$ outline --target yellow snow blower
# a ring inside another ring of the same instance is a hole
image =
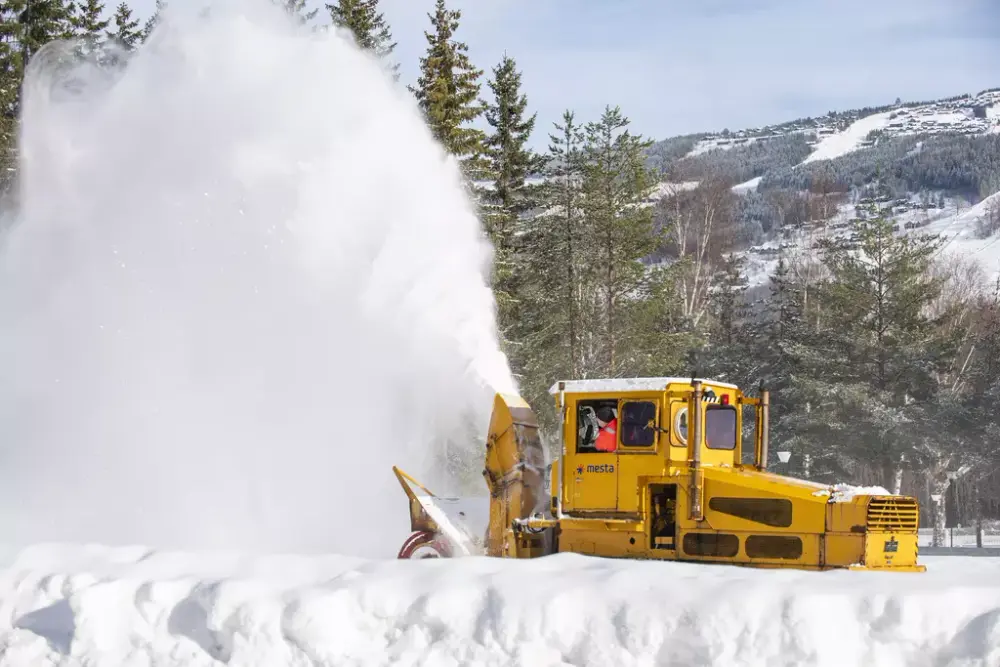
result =
[[[496,394],[486,445],[484,477],[489,496],[447,499],[435,495],[398,468],[393,468],[409,500],[412,533],[398,553],[399,558],[448,557],[475,555],[530,559],[564,551],[613,558],[658,559],[814,570],[843,569],[925,572],[917,560],[918,502],[910,496],[852,494],[833,487],[771,473],[767,469],[769,441],[769,399],[767,390],[752,398],[730,383],[677,377],[562,381],[551,387],[561,419],[561,455],[549,465],[534,412],[520,397]],[[753,463],[743,463],[743,419],[745,406],[754,417]]]

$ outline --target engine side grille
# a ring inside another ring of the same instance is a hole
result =
[[[918,528],[919,512],[915,498],[878,496],[872,498],[869,502],[867,510],[867,527],[869,531],[910,532],[916,532]]]

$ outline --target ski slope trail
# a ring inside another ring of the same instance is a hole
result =
[[[11,556],[7,569],[0,572],[0,667],[39,665],[334,667],[425,666],[622,667],[664,665],[680,667],[988,667],[1000,664],[1000,558],[924,557],[929,571],[924,574],[774,571],[700,565],[606,560],[568,554],[522,562],[480,558],[421,561],[373,561],[344,557],[275,556],[251,558],[235,554],[149,552],[143,549],[40,545]]]
[[[150,40],[117,69],[72,60],[68,44],[51,43],[32,60],[25,84],[19,210],[0,239],[0,521],[6,539],[24,545],[40,541],[148,544],[163,548],[319,552],[392,557],[408,524],[390,467],[396,463],[446,493],[454,493],[466,472],[480,486],[481,448],[495,389],[508,390],[513,382],[497,343],[490,278],[491,252],[456,165],[432,138],[411,95],[343,34],[298,26],[270,0],[171,3]]]

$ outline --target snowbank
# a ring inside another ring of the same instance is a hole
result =
[[[142,549],[38,546],[18,553],[0,578],[0,665],[267,665],[403,665],[646,666],[848,666],[1000,665],[1000,558],[923,558],[930,570],[925,574],[811,573],[645,562],[618,562],[565,554],[528,563],[479,558],[431,561],[368,561],[338,557],[249,557],[221,554],[150,553]]]

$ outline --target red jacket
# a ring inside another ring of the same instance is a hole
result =
[[[598,451],[612,452],[617,450],[617,419],[614,419],[600,429],[595,445]]]

